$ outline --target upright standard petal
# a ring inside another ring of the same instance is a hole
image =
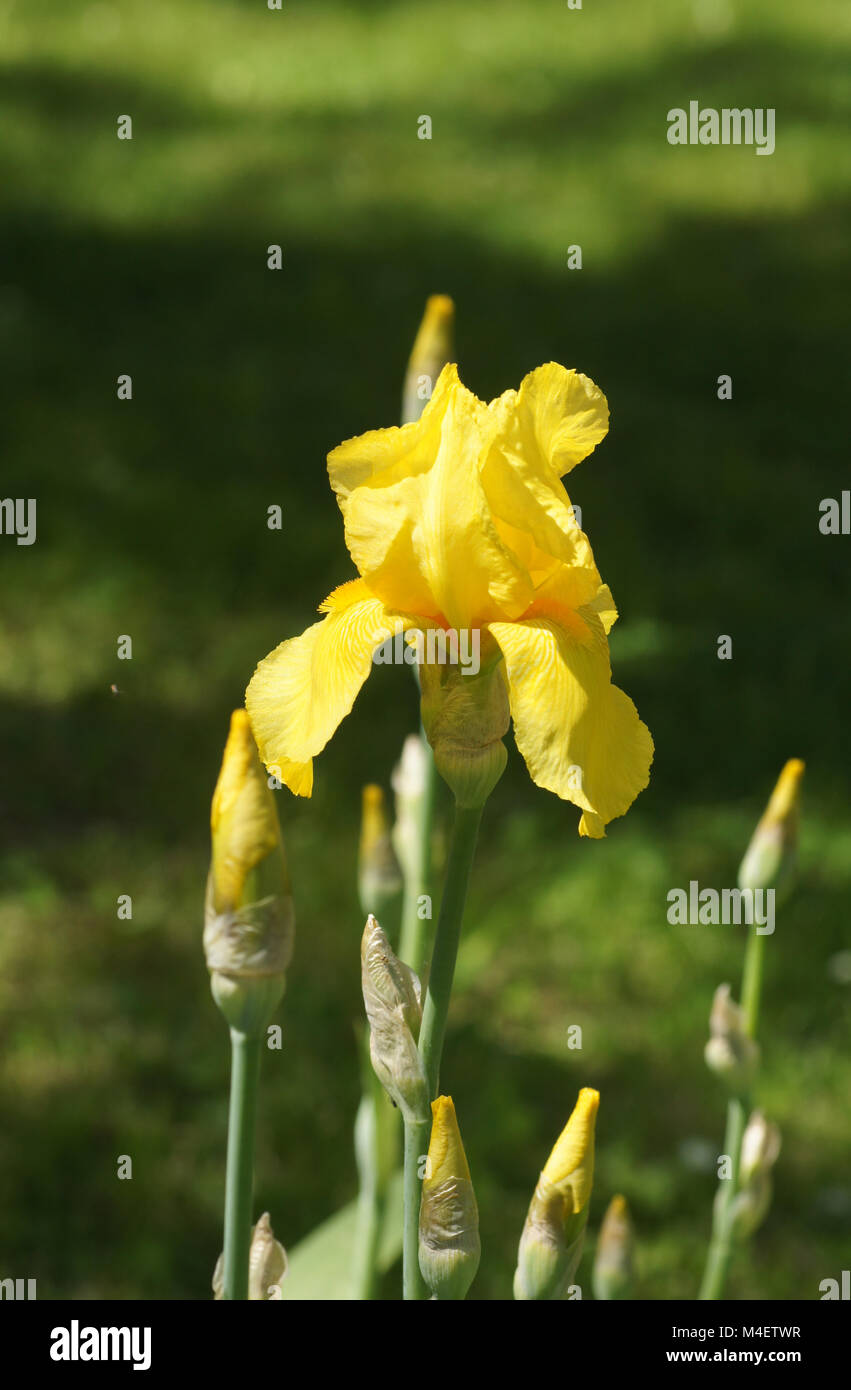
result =
[[[603,618],[610,626],[614,611],[605,588],[596,599],[600,611],[590,604],[576,611],[560,603],[552,592],[540,597],[519,623],[488,625],[505,658],[511,711],[517,745],[535,782],[583,809],[578,833],[600,839],[608,822],[623,814],[648,782],[653,752],[652,739],[629,697],[612,683]]]
[[[427,472],[433,463],[435,438],[439,436],[441,423],[458,380],[457,367],[449,363],[441,372],[432,394],[419,419],[402,426],[375,429],[345,441],[332,450],[327,457],[329,478],[344,518],[351,495],[361,487],[385,488],[407,477]]]
[[[551,362],[526,376],[519,391],[507,391],[487,407],[496,428],[493,443],[482,465],[483,485],[501,536],[530,572],[536,587],[563,565],[589,570],[588,596],[599,583],[589,543],[577,522],[561,477],[590,452],[608,431],[608,407],[604,396],[590,379]]]
[[[560,479],[550,470],[542,473],[540,457],[529,459],[519,447],[519,436],[509,417],[482,465],[481,474],[482,485],[498,532],[504,543],[525,567],[537,589],[564,565],[588,572],[586,595],[592,595],[600,583],[589,542],[576,521],[568,495]]]
[[[514,403],[514,413],[523,450],[528,457],[538,454],[559,476],[563,476],[589,455],[608,432],[609,412],[605,396],[589,377],[551,361],[529,373],[522,382]]]
[[[352,706],[371,669],[373,652],[389,637],[404,630],[406,620],[400,615],[389,615],[360,579],[341,586],[322,604],[328,615],[298,637],[283,642],[259,664],[246,692],[246,706],[262,760],[295,794],[309,796],[312,790],[312,758],[322,750]]]
[[[347,547],[362,577],[389,608],[418,613],[422,618],[461,629],[475,626],[491,617],[512,620],[528,607],[535,589],[524,564],[501,539],[481,480],[481,462],[488,452],[497,427],[497,417],[459,382],[454,364],[443,369],[431,402],[415,425],[372,433],[340,446],[329,455],[329,472],[344,515]]]

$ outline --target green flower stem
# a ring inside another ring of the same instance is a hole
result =
[[[361,1171],[361,1183],[359,1192],[353,1275],[354,1297],[359,1300],[372,1300],[375,1290],[377,1257],[383,1217],[383,1195],[378,1181],[377,1124],[374,1098],[364,1097],[362,1104],[370,1107],[372,1113],[369,1118],[372,1132],[370,1136],[369,1172]]]
[[[247,1300],[248,1294],[249,1254],[251,1235],[256,1117],[262,1038],[261,1034],[247,1035],[231,1028],[232,1057],[224,1221],[224,1298],[230,1300]]]
[[[417,807],[416,859],[405,876],[399,954],[401,959],[422,977],[428,942],[429,919],[419,914],[420,898],[430,891],[432,826],[436,784],[436,771],[431,747],[421,729],[420,733],[425,755],[425,781]],[[403,1292],[404,1300],[424,1300],[427,1296],[427,1290],[419,1269],[418,1254],[418,1234],[421,1191],[420,1157],[428,1151],[429,1123],[411,1123],[404,1124]]]
[[[467,889],[483,806],[470,809],[457,807],[451,842],[445,883],[437,926],[420,1031],[419,1047],[432,1100],[438,1094],[440,1065]],[[420,1196],[419,1160],[427,1151],[431,1121],[405,1125],[403,1279],[404,1299],[425,1298],[425,1288],[418,1266],[418,1236]]]
[[[723,1152],[731,1157],[731,1176],[719,1183],[719,1195],[713,1217],[713,1224],[705,1271],[699,1297],[703,1302],[721,1299],[733,1252],[732,1218],[735,1199],[738,1193],[742,1137],[750,1107],[750,1097],[743,1095],[729,1099]],[[754,930],[748,939],[744,963],[741,998],[746,1034],[755,1041],[758,1027],[762,988],[764,959],[764,935]]]
[[[703,1279],[699,1295],[699,1301],[714,1301],[721,1297],[733,1251],[732,1230],[733,1206],[738,1189],[741,1148],[748,1103],[744,1097],[734,1097],[728,1101],[724,1148],[724,1153],[731,1157],[731,1175],[720,1182],[717,1203],[714,1210],[712,1232]]]
[[[431,1099],[438,1095],[440,1066],[466,895],[483,807],[456,809],[445,883],[435,937],[419,1039],[419,1051],[423,1061]]]
[[[411,871],[405,874],[399,953],[400,958],[421,977],[427,949],[428,918],[419,916],[420,897],[428,894],[431,876],[431,852],[433,811],[435,799],[436,775],[433,753],[422,730],[420,735],[425,755],[425,781],[417,808],[417,830],[416,859]]]
[[[429,1296],[419,1268],[418,1249],[419,1218],[421,1194],[420,1159],[427,1153],[430,1128],[429,1120],[419,1123],[411,1121],[404,1124],[404,1196],[403,1219],[403,1300],[422,1300]]]
[[[398,1112],[392,1108],[382,1086],[372,1069],[368,1051],[367,1032],[361,1041],[364,1055],[363,1078],[363,1095],[355,1126],[355,1149],[360,1182],[353,1266],[353,1295],[356,1300],[370,1300],[375,1298],[378,1279],[378,1258],[386,1213],[389,1180],[398,1165]]]
[[[755,1039],[758,1027],[763,975],[765,936],[754,931],[747,943],[743,976],[741,1002],[745,1017],[745,1030],[750,1039]]]

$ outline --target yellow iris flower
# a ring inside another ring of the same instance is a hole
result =
[[[320,607],[325,616],[300,636],[284,642],[260,663],[247,690],[246,703],[261,756],[296,795],[311,795],[312,762],[347,715],[372,666],[374,651],[396,633],[442,628],[479,633],[485,651],[481,667],[492,672],[495,659],[506,686],[517,745],[535,782],[581,808],[580,834],[599,838],[608,822],[624,813],[648,781],[653,743],[631,700],[612,683],[607,635],[617,615],[610,591],[600,578],[587,538],[575,519],[562,477],[591,452],[608,431],[608,407],[602,392],[582,374],[551,362],[530,373],[519,386],[486,405],[463,386],[453,363],[444,368],[420,420],[405,426],[372,431],[339,445],[328,457],[329,476],[344,518],[346,544],[361,577],[338,587]]]

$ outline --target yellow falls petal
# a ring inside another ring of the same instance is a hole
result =
[[[601,621],[605,633],[608,634],[619,616],[609,585],[601,584],[593,598],[589,601],[587,606],[597,613]]]
[[[283,784],[289,788],[295,795],[307,797],[312,796],[313,782],[313,768],[312,761],[300,763],[281,757],[275,760],[274,767],[275,774]]]
[[[312,784],[312,758],[322,750],[352,706],[371,669],[373,653],[386,638],[404,629],[405,618],[387,615],[381,601],[373,597],[361,579],[339,587],[325,602],[327,616],[300,636],[283,642],[259,664],[246,692],[246,706],[262,760],[297,795],[310,795]]]
[[[578,833],[600,839],[607,823],[624,813],[648,782],[653,750],[652,739],[629,697],[611,683],[608,646],[601,616],[589,606],[577,612],[552,600],[538,601],[520,623],[490,623],[489,628],[505,656],[510,705],[517,745],[535,782],[584,810]]]

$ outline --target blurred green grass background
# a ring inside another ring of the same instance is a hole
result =
[[[641,1296],[694,1298],[708,1234],[724,1100],[701,1060],[714,986],[740,977],[743,936],[734,927],[670,928],[665,894],[675,886],[727,886],[785,757],[808,761],[800,886],[768,944],[760,1100],[784,1132],[772,1213],[729,1279],[732,1297],[818,1298],[818,1282],[847,1266],[851,1229],[848,914],[851,832],[848,810],[848,539],[818,533],[818,502],[849,482],[840,458],[848,317],[848,13],[840,1],[588,0],[580,13],[558,1],[287,1],[279,14],[257,0],[0,1],[2,230],[3,496],[38,497],[38,543],[0,548],[0,1276],[37,1277],[39,1297],[206,1298],[220,1241],[228,1056],[226,1032],[210,1000],[200,941],[210,801],[229,719],[258,658],[309,623],[324,594],[352,574],[323,460],[339,440],[397,419],[404,364],[426,295],[455,296],[462,378],[487,399],[548,358],[586,371],[609,395],[612,432],[570,484],[622,618],[611,639],[615,674],[651,728],[658,748],[651,786],[601,844],[578,840],[576,810],[532,786],[516,753],[486,813],[444,1062],[477,1187],[485,1255],[473,1297],[508,1297],[516,1245],[533,1182],[582,1084],[601,1089],[598,1165],[583,1283],[601,1214],[614,1191],[627,1194],[639,1233]],[[355,868],[360,785],[388,776],[418,711],[410,678],[380,667],[318,765],[311,802],[279,794],[298,907],[297,952],[281,1012],[285,1047],[265,1062],[256,1201],[289,1247],[355,1194],[351,1131],[360,1086],[353,1028],[360,1015]],[[776,108],[777,152],[667,145],[666,111],[689,103]],[[118,374],[133,374],[133,403],[116,401]],[[268,244],[283,246],[283,271],[266,270]],[[718,374],[733,376],[733,401],[716,400]],[[118,635],[133,636],[133,662],[116,660]],[[116,920],[116,898],[132,894],[133,921]],[[266,529],[269,504],[283,506],[284,531]],[[133,142],[115,139],[120,114],[133,116]],[[133,1182],[116,1179],[119,1154],[133,1156]],[[720,633],[733,636],[733,661],[716,659]],[[571,1023],[583,1025],[584,1051],[566,1048]],[[433,140],[415,138],[421,113],[433,117]],[[584,269],[567,270],[569,245],[582,245]]]

